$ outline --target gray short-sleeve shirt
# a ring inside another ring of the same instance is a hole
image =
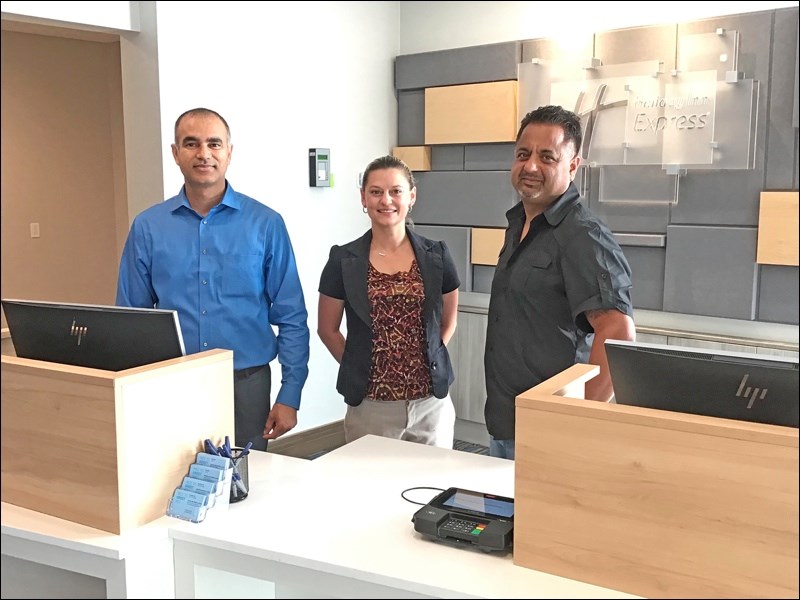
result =
[[[575,186],[571,184],[565,194],[533,221],[525,240],[519,241],[526,214],[520,202],[506,213],[509,224],[494,276],[489,307],[485,359],[487,398],[485,413],[488,432],[496,439],[514,439],[515,396],[555,375],[577,362],[587,362],[594,333],[585,316],[586,310],[615,309],[632,317],[630,266],[608,227],[584,206]]]

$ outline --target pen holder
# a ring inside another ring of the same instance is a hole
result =
[[[243,448],[233,447],[231,453],[233,470],[230,494],[230,503],[238,502],[245,499],[248,495],[249,491],[249,484],[248,455],[243,453]]]

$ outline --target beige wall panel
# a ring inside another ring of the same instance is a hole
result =
[[[425,89],[425,144],[442,144],[504,142],[515,141],[518,124],[516,119],[518,82],[514,80],[476,84],[431,88]]]
[[[399,158],[405,162],[412,171],[431,171],[431,148],[426,146],[399,146],[392,149],[393,156]]]
[[[576,365],[516,398],[516,437],[514,564],[650,598],[798,598],[798,429],[582,400],[561,396],[575,383],[579,389],[593,365]],[[583,390],[572,390],[580,398]]]
[[[120,248],[128,229],[123,143],[119,133],[122,119],[120,49],[119,43],[102,43],[6,31],[2,31],[2,225],[2,297],[24,298],[100,304],[114,304]],[[39,237],[31,237],[31,223],[38,223]]]
[[[471,247],[471,264],[488,265],[493,266],[497,264],[498,257],[503,245],[505,233],[505,229],[473,228],[471,238],[472,242]]]
[[[762,264],[799,266],[798,192],[787,191],[783,192],[771,191],[761,193],[760,198],[757,251],[757,263]]]

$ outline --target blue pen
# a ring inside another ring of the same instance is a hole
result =
[[[232,458],[232,484],[243,496],[247,495],[248,491],[244,484],[240,473],[237,466],[238,459],[234,460]],[[238,492],[234,488],[234,496],[239,496]]]
[[[206,452],[215,455],[219,455],[219,453],[213,443],[210,439],[206,439],[204,443],[206,448]]]
[[[231,457],[231,452],[230,439],[228,435],[226,435],[225,438],[224,446],[227,453],[228,457]]]
[[[251,447],[252,447],[253,443],[252,441],[249,441],[245,446],[242,451],[240,456],[244,456],[248,454]]]

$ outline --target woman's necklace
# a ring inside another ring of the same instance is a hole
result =
[[[393,249],[388,251],[384,250],[382,250],[373,245],[373,250],[380,256],[385,257],[389,254],[392,254],[396,252],[402,245],[401,243],[401,245]]]

